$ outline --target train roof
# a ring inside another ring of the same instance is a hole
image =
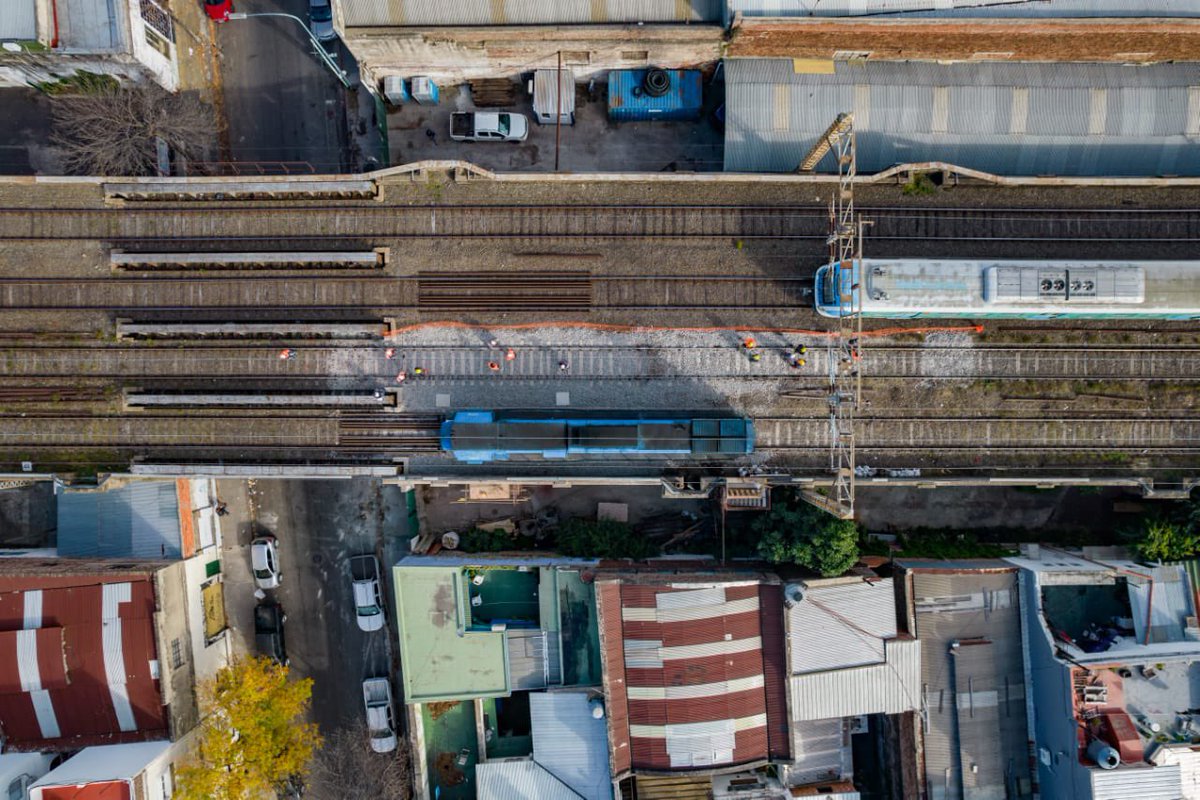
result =
[[[1200,261],[989,260],[940,259],[862,259],[863,310],[922,310],[940,307],[984,310],[996,304],[1030,306],[1098,304],[1200,305]]]

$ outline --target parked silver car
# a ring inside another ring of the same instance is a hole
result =
[[[277,542],[274,536],[264,536],[253,539],[251,543],[251,563],[256,585],[261,589],[276,589],[281,583],[281,571],[279,566]]]
[[[349,562],[357,625],[363,631],[370,632],[382,629],[386,621],[383,604],[380,580],[380,569],[378,561],[374,555],[361,555],[350,558]]]

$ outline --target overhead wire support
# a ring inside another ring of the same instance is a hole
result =
[[[856,213],[854,202],[854,184],[856,177],[856,147],[852,113],[839,116],[826,135],[838,167],[838,188],[830,203],[829,261],[838,308],[836,327],[828,339],[828,393],[830,436],[829,468],[834,480],[829,493],[807,490],[803,495],[809,502],[841,518],[850,518],[854,515],[856,480],[855,417],[861,401],[862,327],[862,229],[865,224]]]

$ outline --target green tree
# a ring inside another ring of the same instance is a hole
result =
[[[567,520],[558,527],[555,537],[557,551],[564,555],[608,559],[632,558],[637,561],[659,554],[659,547],[645,537],[638,536],[628,524],[607,520],[595,521],[575,518]]]
[[[1141,559],[1152,562],[1173,562],[1188,559],[1200,554],[1200,534],[1195,523],[1190,520],[1158,513],[1149,515],[1142,519],[1139,525],[1127,534],[1136,553]]]
[[[784,497],[781,502],[776,502],[768,513],[754,522],[752,530],[758,537],[757,549],[760,556],[771,563],[794,563],[816,572],[825,577],[841,575],[851,568],[859,558],[857,525],[851,520],[841,520],[806,503],[795,497]]]
[[[210,712],[202,720],[197,752],[178,772],[178,796],[184,800],[243,800],[273,795],[289,783],[306,775],[314,754],[322,742],[316,725],[302,721],[311,701],[312,679],[288,680],[288,668],[267,659],[253,657],[239,660],[220,670],[211,682],[200,688]]]

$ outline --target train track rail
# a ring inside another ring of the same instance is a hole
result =
[[[193,242],[203,247],[217,242],[342,241],[416,238],[623,239],[667,238],[824,239],[828,230],[827,209],[820,206],[626,205],[475,205],[449,206],[317,205],[298,207],[239,206],[236,211],[199,204],[111,208],[0,208],[0,240],[89,240],[151,245],[166,242]],[[960,241],[990,239],[1025,241],[1121,241],[1200,242],[1200,209],[980,209],[904,207],[865,207],[860,210],[875,222],[870,238]]]
[[[583,273],[466,273],[404,277],[364,276],[254,276],[226,277],[170,276],[147,278],[0,278],[0,310],[98,310],[135,313],[141,311],[240,311],[270,309],[349,312],[403,310],[431,313],[462,312],[520,312],[667,309],[794,309],[809,302],[812,279],[714,276],[594,276]]]
[[[855,422],[856,448],[861,452],[937,452],[970,450],[983,453],[998,451],[1045,452],[1115,452],[1144,454],[1165,453],[1200,453],[1200,418],[1058,418],[1039,416],[1022,418],[1004,417],[976,418],[952,417],[859,417]],[[801,451],[824,450],[829,447],[830,430],[827,418],[768,418],[756,420],[759,451]]]
[[[116,415],[44,414],[0,416],[0,452],[18,452],[26,448],[99,448],[156,450],[160,448],[227,448],[246,452],[284,448],[324,448],[332,453],[393,455],[436,451],[440,448],[433,415],[422,421],[388,418],[388,414],[344,416],[316,412],[307,414],[239,413],[168,415],[142,414]],[[1126,416],[1121,417],[1030,415],[980,418],[957,416],[923,417],[860,417],[856,422],[856,443],[860,451],[885,453],[998,452],[1168,454],[1200,454],[1200,417]],[[830,431],[827,416],[756,418],[758,452],[769,454],[821,452],[828,448]]]
[[[277,348],[264,343],[222,344],[207,342],[182,344],[0,345],[1,382],[41,378],[99,378],[149,382],[178,381],[193,387],[204,381],[259,386],[284,383],[347,382],[356,386],[392,383],[398,371],[421,365],[431,381],[562,381],[692,379],[699,381],[727,377],[748,381],[789,379],[821,384],[828,375],[827,351],[813,344],[803,370],[790,367],[780,351],[767,351],[762,363],[752,363],[736,345],[687,347],[546,345],[522,349],[514,362],[505,362],[485,346],[424,346],[407,349],[399,339],[393,359],[386,358],[384,344],[351,342],[335,345],[296,344],[293,360],[279,360]],[[862,370],[867,380],[896,379],[1018,381],[1041,380],[1141,382],[1150,381],[1200,381],[1200,346],[1101,346],[1074,344],[1057,346],[991,346],[955,347],[890,345],[869,347],[863,351]],[[499,373],[488,369],[489,361],[502,361]],[[569,371],[559,369],[567,361]]]

